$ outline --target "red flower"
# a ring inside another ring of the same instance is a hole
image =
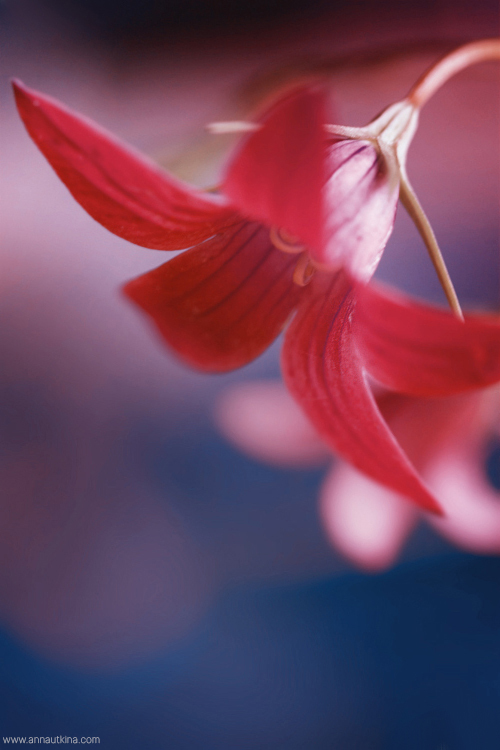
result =
[[[387,160],[370,143],[328,140],[325,134],[324,95],[316,89],[302,88],[285,95],[259,119],[257,128],[244,140],[229,165],[218,196],[182,184],[90,122],[54,101],[15,83],[17,106],[29,133],[78,202],[108,230],[139,245],[162,250],[190,248],[167,263],[126,285],[125,294],[151,316],[164,339],[186,362],[205,371],[220,372],[242,366],[259,355],[275,339],[295,310],[295,316],[287,331],[283,355],[284,376],[288,386],[328,444],[343,457],[371,477],[429,510],[439,511],[439,506],[385,423],[367,383],[366,370],[404,390],[411,380],[412,368],[401,361],[401,347],[395,341],[382,353],[383,330],[377,327],[392,302],[382,297],[365,303],[375,309],[374,328],[353,321],[358,284],[351,277],[367,278],[373,273],[394,220],[398,186]],[[439,361],[440,377],[426,373],[431,386],[449,390],[489,383],[500,377],[500,348],[498,324],[472,319],[465,324],[466,338],[457,335],[459,323],[444,314],[436,350],[429,353],[418,322],[407,332],[403,314],[393,322],[406,352],[415,355],[426,372],[433,356]],[[473,375],[456,373],[457,356],[467,360],[472,355],[479,364]],[[449,329],[459,339],[458,354],[450,348]],[[488,367],[481,367],[481,357],[488,359]]]

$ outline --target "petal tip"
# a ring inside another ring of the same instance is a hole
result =
[[[29,101],[33,101],[37,93],[32,89],[28,87],[19,79],[14,77],[10,81],[16,101],[19,104],[20,99],[25,99]]]
[[[16,105],[19,108],[22,98],[28,98],[28,90],[24,84],[20,80],[16,78],[12,78],[10,81],[12,88]]]

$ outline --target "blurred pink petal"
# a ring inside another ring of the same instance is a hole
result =
[[[428,478],[443,504],[446,515],[436,523],[432,518],[427,519],[441,534],[458,546],[477,553],[492,554],[500,554],[500,493],[494,491],[486,480],[484,466],[484,456],[475,446],[465,443],[461,446],[441,453],[427,472]]]
[[[495,413],[492,393],[428,399],[381,391],[376,395],[380,409],[403,447],[442,503],[446,516],[440,519],[427,514],[426,520],[452,543],[470,551],[493,554],[500,552],[500,495],[489,486],[484,473],[483,443],[492,429],[491,419]],[[406,539],[417,522],[418,512],[404,497],[371,480],[349,465],[342,462],[336,464],[326,478],[320,494],[320,514],[326,533],[333,546],[356,565],[368,571],[377,571],[388,567],[396,560]],[[321,462],[328,453],[307,419],[280,383],[262,381],[239,385],[223,393],[216,408],[216,420],[224,435],[244,452],[254,458],[279,466],[310,466]]]
[[[422,398],[381,390],[377,397],[379,407],[396,438],[419,471],[425,474],[425,469],[432,459],[456,439],[456,434],[463,435],[478,412],[481,404],[481,394],[478,393],[438,398]]]
[[[333,468],[323,485],[320,496],[320,515],[328,538],[336,548],[356,565],[368,571],[376,571],[389,567],[397,558],[406,539],[417,521],[417,510],[399,495],[374,482],[343,462]]]
[[[304,467],[317,465],[323,462],[330,454],[326,446],[320,439],[309,421],[280,382],[258,381],[234,386],[223,393],[216,406],[215,419],[223,434],[241,450],[253,458],[276,465]]]

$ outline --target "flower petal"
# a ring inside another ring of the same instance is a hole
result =
[[[402,497],[363,475],[349,465],[342,463],[333,468],[322,487],[320,498],[320,513],[327,535],[334,546],[356,565],[369,571],[376,571],[389,567],[397,557],[417,518],[416,509]]]
[[[500,494],[487,480],[487,460],[489,444],[493,436],[496,449],[498,438],[498,389],[491,389],[445,400],[454,410],[454,414],[450,416],[446,439],[442,440],[440,449],[432,452],[424,469],[425,475],[430,485],[442,501],[447,516],[442,519],[432,519],[432,523],[440,533],[452,542],[465,549],[484,554],[500,554]],[[436,415],[440,422],[444,421],[442,415]],[[438,419],[434,419],[436,427]]]
[[[215,413],[216,422],[224,435],[246,454],[261,461],[274,465],[297,468],[315,466],[324,462],[331,454],[319,437],[308,419],[280,382],[268,381],[254,381],[246,383],[241,383],[223,392],[217,401]]]
[[[324,133],[325,113],[324,94],[316,89],[304,87],[290,92],[280,99],[260,120],[261,127],[245,139],[229,166],[223,186],[224,192],[242,212],[271,226],[277,226],[296,236],[312,251],[320,252],[323,240],[323,209],[321,197],[324,183],[326,138]]]
[[[162,250],[175,250],[191,246],[208,238],[238,220],[232,209],[218,203],[216,198],[189,188],[89,120],[71,111],[55,100],[29,89],[19,82],[13,82],[18,110],[30,135],[74,197],[92,217],[116,235],[145,247]]]
[[[151,316],[164,339],[189,364],[205,371],[224,372],[245,365],[263,352],[277,336],[296,305],[301,288],[292,281],[296,258],[278,251],[271,243],[268,230],[259,224],[241,221],[238,225],[179,255],[160,267],[128,283],[124,288],[125,294]]]
[[[432,524],[443,536],[464,549],[483,554],[500,554],[500,495],[489,486],[481,469],[484,462],[484,458],[477,446],[463,445],[457,449],[441,452],[436,460],[426,472],[432,486],[442,499],[443,506],[446,512],[446,517]]]
[[[356,348],[351,323],[354,303],[351,283],[341,271],[332,277],[317,273],[305,291],[310,292],[304,298],[294,319],[287,332],[283,356],[283,370],[286,383],[322,437],[340,456],[376,481],[409,498],[428,511],[440,512],[440,507],[420,478],[383,419],[367,383],[361,359]]]
[[[382,159],[371,144],[361,141],[344,140],[335,143],[328,148],[326,184],[324,194],[325,208],[325,240],[323,252],[314,256],[317,261],[333,268],[342,266],[354,277],[367,282],[376,269],[393,227],[398,199],[398,179],[396,173],[392,174],[389,163]]]
[[[467,315],[464,322],[458,321],[452,314],[429,305],[421,304],[395,292],[382,289],[375,284],[358,288],[355,318],[356,337],[366,367],[370,374],[386,386],[405,393],[424,396],[454,394],[490,385],[500,380],[500,317],[491,315]]]

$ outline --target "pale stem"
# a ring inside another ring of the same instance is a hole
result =
[[[257,131],[260,127],[258,124],[244,121],[223,121],[219,122],[213,122],[206,125],[206,130],[212,134],[242,134]]]
[[[447,55],[431,67],[415,84],[408,95],[407,100],[410,104],[419,109],[453,76],[462,70],[474,64],[491,60],[500,60],[500,39],[496,38],[477,41],[464,45]],[[454,313],[459,319],[463,320],[463,316],[458,299],[430,224],[410,184],[403,167],[401,172],[400,199],[420,232],[448,301]]]
[[[458,319],[462,321],[464,320],[459,301],[432,228],[409,182],[405,173],[402,172],[400,186],[400,199],[405,208],[417,227],[424,242],[449,304],[453,312]]]
[[[471,65],[490,60],[500,60],[500,39],[496,38],[469,43],[459,48],[447,55],[430,68],[415,84],[408,95],[408,101],[416,107],[421,107],[432,97],[441,86],[457,73]]]

